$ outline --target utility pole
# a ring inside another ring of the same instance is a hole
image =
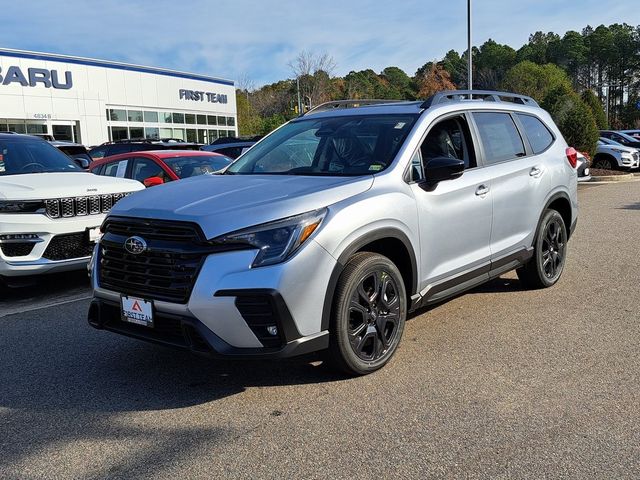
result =
[[[473,82],[472,59],[472,0],[467,0],[467,17],[468,23],[467,27],[468,33],[468,68],[468,89],[471,90],[473,89]]]

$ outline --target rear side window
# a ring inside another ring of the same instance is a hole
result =
[[[117,177],[123,178],[125,175],[127,164],[127,160],[120,160],[122,161],[107,163],[102,174],[106,176]]]
[[[540,153],[546,150],[553,143],[554,138],[548,129],[541,120],[533,116],[524,114],[516,114],[518,118],[521,122],[534,154]]]
[[[485,163],[489,165],[521,157],[526,155],[525,149],[522,139],[510,114],[506,113],[486,112],[475,112],[473,115],[484,147],[485,159]]]

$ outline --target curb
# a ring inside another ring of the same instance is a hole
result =
[[[634,177],[640,177],[640,173],[631,173],[627,174],[618,175],[598,176],[591,176],[591,182],[617,182],[633,181],[637,178]]]

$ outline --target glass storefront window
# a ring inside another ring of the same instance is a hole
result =
[[[197,115],[197,124],[202,125],[206,125],[207,123],[207,116],[205,115]]]
[[[0,132],[4,132],[8,131],[7,123],[6,120],[0,120]]]
[[[148,123],[158,123],[158,112],[154,112],[146,111],[144,113],[144,121]]]
[[[185,136],[184,129],[178,129],[174,128],[172,138],[184,140]]]
[[[8,123],[8,131],[13,132],[19,133],[23,134],[26,133],[26,128],[24,123]]]
[[[48,133],[46,124],[27,124],[27,133],[30,134],[46,134]]]
[[[218,138],[218,134],[217,130],[208,130],[208,140],[210,144]]]
[[[145,130],[145,138],[151,139],[155,139],[156,140],[160,138],[160,129],[155,127],[146,127]]]
[[[195,124],[196,122],[196,118],[195,114],[186,114],[185,117],[185,123],[188,124]]]
[[[185,118],[184,114],[180,113],[172,113],[173,123],[178,123],[182,124],[185,123]]]
[[[143,112],[139,110],[128,110],[128,121],[131,122],[143,122]]]
[[[128,128],[126,127],[117,127],[113,126],[115,127],[110,127],[111,133],[111,137],[112,141],[122,140],[127,139],[129,138],[128,133]]]
[[[219,116],[217,117],[218,125],[225,126],[226,126],[226,117],[222,116]]]
[[[125,110],[115,109],[110,109],[109,112],[111,121],[123,121],[121,122],[127,121],[127,115]]]
[[[227,125],[230,126],[235,126],[235,118],[233,117],[227,117]]]
[[[172,123],[172,116],[171,112],[160,112],[159,115],[159,122],[162,123]]]
[[[207,143],[207,130],[203,129],[198,129],[198,135],[197,142],[200,143]]]
[[[160,128],[159,131],[160,138],[172,138],[173,134],[172,129],[170,128]]]
[[[130,138],[135,139],[137,139],[144,138],[144,129],[141,127],[130,127]]]
[[[208,125],[217,125],[217,117],[213,115],[208,115],[207,117],[207,121]]]
[[[227,131],[225,130],[220,130],[218,131],[219,137],[227,137]]]
[[[194,129],[187,129],[186,132],[186,138],[187,142],[196,142],[197,140],[197,131]]]

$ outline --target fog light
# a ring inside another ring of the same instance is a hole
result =
[[[8,242],[25,241],[36,241],[41,240],[37,234],[28,234],[4,234],[0,235],[0,241]]]
[[[278,335],[278,331],[277,326],[267,326],[267,331],[270,335],[275,336],[277,336]]]

